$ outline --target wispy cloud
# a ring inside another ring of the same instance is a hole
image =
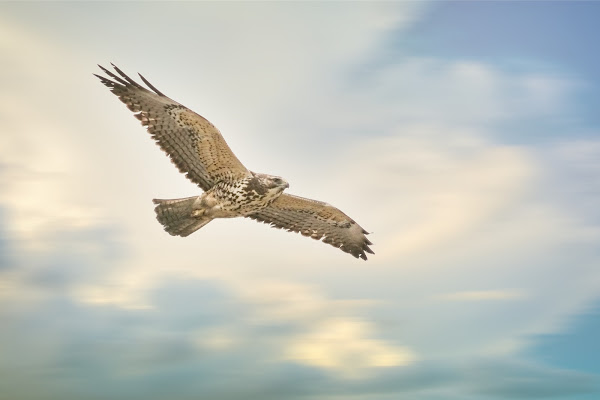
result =
[[[314,327],[312,331],[294,338],[287,347],[286,354],[292,360],[313,366],[331,369],[342,372],[348,376],[360,376],[360,371],[372,367],[391,367],[411,364],[417,358],[410,350],[388,344],[382,341],[368,338],[371,334],[369,323],[350,319],[332,319],[323,322]]]
[[[451,293],[439,296],[439,299],[455,301],[470,301],[493,300],[511,300],[518,299],[524,296],[524,294],[517,290],[481,290],[479,291],[464,291]]]

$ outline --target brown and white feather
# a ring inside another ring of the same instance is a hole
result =
[[[305,236],[320,240],[353,255],[357,258],[367,259],[366,253],[374,253],[368,246],[372,244],[366,237],[367,232],[353,220],[337,208],[326,203],[284,193],[267,207],[247,216],[258,221],[269,224],[274,227],[300,233]]]
[[[245,166],[238,160],[225,141],[218,129],[207,120],[179,103],[165,96],[140,75],[141,78],[154,92],[143,87],[113,65],[119,76],[104,68],[99,66],[112,80],[102,76],[96,75],[135,115],[147,129],[162,150],[166,152],[172,161],[186,177],[206,191],[222,180],[232,180],[241,179],[250,175]]]

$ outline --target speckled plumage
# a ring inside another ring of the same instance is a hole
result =
[[[180,199],[165,200],[155,199],[157,219],[171,235],[188,236],[215,218],[246,217],[323,241],[356,257],[366,260],[366,253],[374,254],[369,247],[371,243],[366,237],[367,232],[354,221],[338,209],[329,204],[282,193],[289,185],[283,178],[249,171],[235,156],[216,127],[204,118],[164,95],[140,75],[141,79],[152,91],[140,85],[113,65],[117,74],[99,66],[112,79],[95,75],[128,107],[147,129],[152,137],[181,172],[204,191],[203,195]]]

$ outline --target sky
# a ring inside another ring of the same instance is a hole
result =
[[[596,399],[600,394],[600,158],[600,57],[596,50],[600,2],[405,2],[266,3],[144,2],[0,3],[0,302],[0,393],[11,399],[171,399],[384,400]],[[365,263],[322,243],[245,219],[217,220],[187,238],[169,237],[155,219],[151,199],[196,196],[202,192],[177,171],[127,109],[92,74],[113,62],[133,77],[139,71],[162,92],[214,122],[240,160],[251,170],[284,177],[291,184],[288,193],[323,200],[340,208],[369,231],[375,253]]]

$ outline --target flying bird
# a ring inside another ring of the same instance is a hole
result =
[[[372,244],[366,237],[367,232],[352,219],[335,207],[326,203],[284,193],[289,186],[288,182],[280,177],[250,171],[241,163],[228,146],[218,129],[206,119],[160,92],[139,73],[140,78],[150,90],[133,80],[113,64],[116,74],[99,65],[109,78],[95,74],[134,114],[182,174],[204,191],[201,195],[178,199],[153,199],[158,220],[169,234],[186,237],[216,218],[247,217],[292,232],[296,232],[331,245],[358,258],[367,259],[366,253],[375,254],[368,246]]]

